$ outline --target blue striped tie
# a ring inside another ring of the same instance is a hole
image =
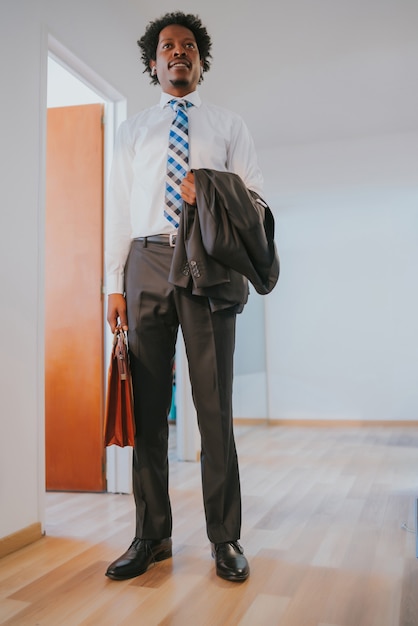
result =
[[[166,185],[165,204],[164,217],[174,226],[178,229],[179,223],[179,218],[182,206],[182,200],[180,192],[180,185],[184,177],[188,170],[188,153],[189,149],[188,138],[188,121],[187,108],[193,104],[182,100],[172,100],[168,103],[176,113],[170,130],[169,139]]]

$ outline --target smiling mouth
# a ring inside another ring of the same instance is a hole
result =
[[[188,62],[184,61],[174,61],[176,62],[172,62],[169,66],[170,69],[174,68],[178,68],[182,69],[183,68],[190,69],[190,65]]]

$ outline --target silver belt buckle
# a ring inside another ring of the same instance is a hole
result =
[[[170,247],[175,247],[176,243],[177,233],[170,233],[169,236],[169,243]]]

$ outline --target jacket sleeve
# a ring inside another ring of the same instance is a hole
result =
[[[279,277],[280,263],[274,240],[274,218],[268,206],[257,193],[248,190],[238,175],[230,173],[206,169],[194,170],[196,187],[197,207],[199,214],[202,242],[209,256],[247,277],[258,293],[265,295],[273,289]]]

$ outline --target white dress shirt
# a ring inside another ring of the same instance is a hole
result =
[[[168,103],[174,97],[162,92],[160,103],[131,117],[120,125],[117,135],[114,156],[111,170],[106,218],[105,243],[105,255],[108,293],[124,293],[124,268],[132,240],[137,237],[176,232],[164,215],[165,184],[169,133],[174,114]],[[189,169],[207,168],[239,174],[247,187],[261,194],[263,181],[258,165],[253,141],[245,124],[240,116],[218,106],[202,102],[197,90],[182,98],[194,104],[188,109],[189,125]]]

